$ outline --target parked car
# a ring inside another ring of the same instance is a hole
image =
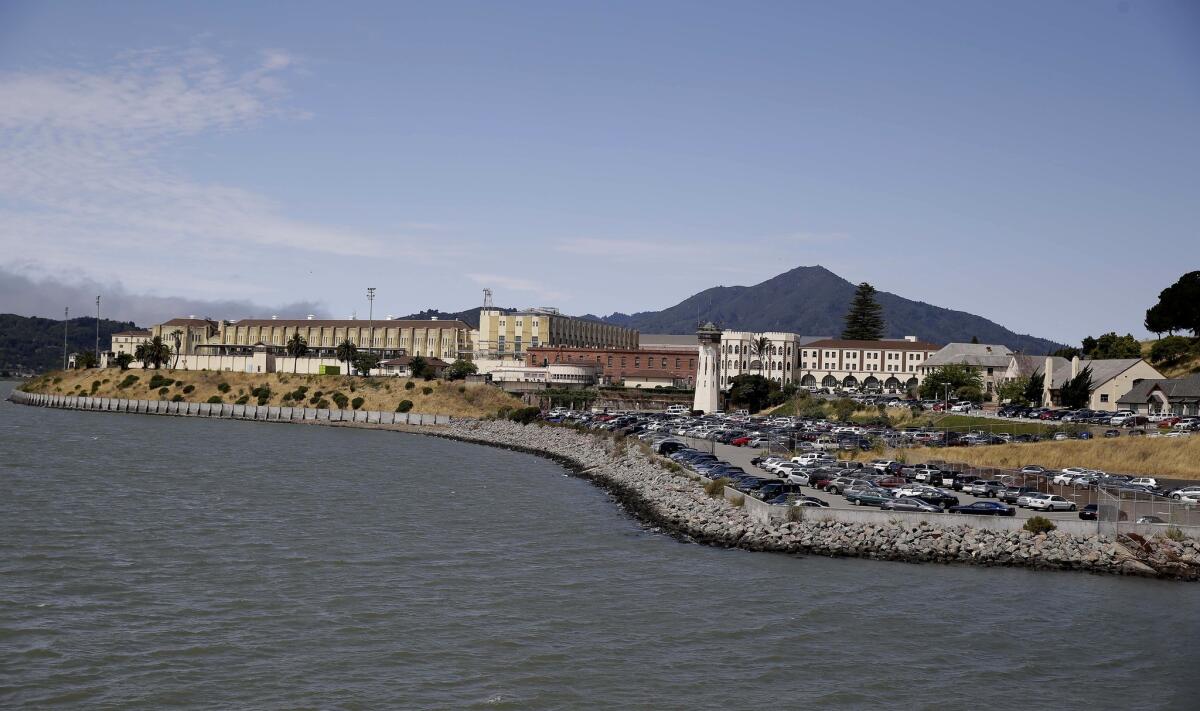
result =
[[[963,487],[963,491],[973,495],[985,498],[994,497],[998,496],[999,492],[1006,488],[1001,482],[993,480],[975,479],[969,484]]]
[[[1129,484],[1136,486],[1146,486],[1152,488],[1157,488],[1158,484],[1156,479],[1153,477],[1140,477],[1131,480]]]
[[[894,499],[891,492],[887,490],[874,488],[851,488],[846,491],[845,498],[847,501],[856,505],[866,505],[879,506],[886,501]]]
[[[1061,496],[1050,494],[1043,494],[1036,497],[1031,497],[1029,501],[1029,509],[1051,512],[1057,510],[1077,511],[1077,505]]]
[[[826,492],[834,494],[840,494],[851,488],[874,488],[873,483],[867,480],[853,477],[844,476],[837,477],[824,488]]]
[[[1145,516],[1142,516],[1137,519],[1135,523],[1138,524],[1148,524],[1155,525],[1166,524],[1166,521],[1157,516],[1149,515]]]
[[[1098,504],[1088,504],[1078,511],[1078,515],[1081,520],[1096,520],[1098,517]]]
[[[981,501],[966,505],[953,506],[946,510],[950,513],[963,514],[989,515],[998,516],[1015,516],[1015,509],[998,502],[993,502]]]
[[[905,497],[885,501],[880,504],[880,510],[908,511],[913,512],[940,513],[944,510],[939,506],[927,502],[917,498]]]
[[[1023,486],[1011,487],[1002,490],[998,495],[998,499],[1008,504],[1017,504],[1020,497],[1033,493],[1039,493],[1037,487]]]

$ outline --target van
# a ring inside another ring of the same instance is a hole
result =
[[[684,405],[677,404],[669,406],[666,410],[666,414],[671,415],[685,415],[689,413],[689,409]]]

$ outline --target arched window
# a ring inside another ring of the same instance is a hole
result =
[[[815,377],[811,374],[807,374],[802,377],[801,381],[801,385],[807,387],[815,386],[817,382]]]
[[[823,378],[822,383],[822,387],[837,387],[838,383],[837,379],[833,375],[828,375]]]

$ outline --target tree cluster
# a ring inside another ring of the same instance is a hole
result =
[[[922,382],[920,388],[920,396],[925,399],[944,399],[949,392],[950,398],[979,402],[983,401],[983,378],[975,368],[961,364],[948,364],[932,370]]]
[[[729,397],[731,403],[736,406],[744,408],[754,413],[768,407],[779,405],[785,402],[795,394],[796,390],[795,386],[790,383],[782,387],[776,382],[758,374],[743,374],[734,377],[731,382]]]
[[[150,340],[140,344],[135,349],[134,358],[142,363],[144,368],[152,367],[156,370],[170,361],[172,354],[172,348],[162,340],[161,336],[154,336]]]
[[[1158,302],[1147,310],[1144,324],[1147,330],[1160,335],[1165,332],[1173,335],[1177,331],[1190,331],[1194,337],[1200,337],[1200,271],[1193,271],[1183,275],[1174,284],[1160,292]]]

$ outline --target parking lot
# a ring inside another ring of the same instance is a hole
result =
[[[751,460],[760,455],[759,452],[742,447],[736,447],[711,441],[692,438],[680,438],[696,449],[712,453],[719,458],[748,472],[758,472],[764,477],[779,480],[775,475],[760,470]],[[1078,513],[1065,511],[1047,512],[1039,512],[1014,506],[1017,519],[1025,519],[1038,515],[1051,519],[1078,519]],[[854,509],[858,507],[839,495],[829,494],[813,489],[808,493],[827,502],[831,508]],[[1069,487],[1063,492],[1064,498],[1076,500],[1078,508],[1082,509],[1086,504],[1091,502],[1087,492],[1078,490],[1071,491]],[[961,505],[968,505],[980,501],[996,501],[991,498],[980,498],[960,491],[953,494],[959,498]]]

